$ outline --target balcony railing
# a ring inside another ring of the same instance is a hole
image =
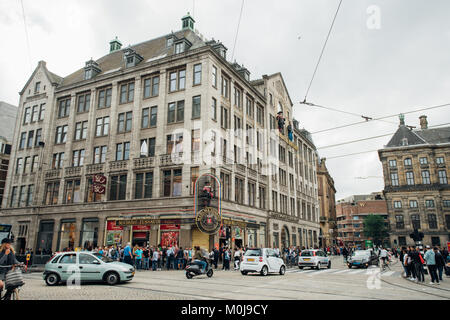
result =
[[[45,172],[45,179],[61,178],[61,169],[50,169]]]
[[[174,165],[183,163],[183,153],[181,152],[179,153],[174,153],[162,155],[160,157],[160,165],[163,166]]]
[[[134,165],[135,169],[141,169],[150,168],[155,166],[155,158],[153,157],[148,157],[144,158],[140,158],[134,159]]]
[[[91,164],[86,166],[86,174],[90,174],[103,173],[104,171],[104,165],[103,163],[99,163],[97,164]]]
[[[127,170],[128,166],[128,160],[123,160],[121,161],[114,161],[109,163],[110,169],[112,171],[116,171]]]
[[[266,183],[268,182],[268,178],[267,175],[265,175],[259,174],[259,178],[260,182]]]
[[[65,169],[65,176],[67,177],[72,176],[76,176],[81,175],[81,168],[83,167],[68,167],[66,168]]]

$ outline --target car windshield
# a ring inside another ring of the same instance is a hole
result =
[[[262,256],[262,250],[260,249],[249,249],[245,252],[244,256]]]
[[[309,257],[314,255],[313,252],[314,251],[302,251],[301,256],[304,256]]]
[[[352,256],[367,256],[370,254],[366,251],[357,251],[353,252]]]
[[[100,254],[94,254],[94,256],[106,263],[112,262],[115,261],[110,258],[105,256],[103,256]]]

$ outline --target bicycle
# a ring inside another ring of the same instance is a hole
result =
[[[0,301],[11,300],[19,300],[19,292],[24,283],[22,283],[22,284],[18,286],[10,287],[6,288],[6,290],[0,289]],[[0,266],[1,267],[5,268],[12,267],[17,267],[21,269],[22,271],[25,267],[23,263],[19,264],[7,266]],[[6,284],[4,280],[4,287],[6,287]],[[5,291],[4,295],[3,291]]]

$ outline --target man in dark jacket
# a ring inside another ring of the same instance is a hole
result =
[[[442,254],[441,253],[438,249],[437,247],[434,247],[435,258],[436,266],[438,271],[439,281],[443,281],[442,276],[445,264],[445,261]]]
[[[213,263],[216,270],[217,268],[218,262],[220,253],[218,249],[217,251],[217,248],[214,248],[213,251],[214,255],[213,253]]]

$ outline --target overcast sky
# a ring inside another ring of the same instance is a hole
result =
[[[388,0],[344,0],[308,98],[313,103],[373,117],[385,116],[450,102],[450,18],[450,1]],[[194,0],[180,1],[149,1],[97,0],[63,1],[23,0],[29,43],[28,49],[20,0],[0,0],[0,28],[2,52],[0,56],[0,99],[17,106],[20,92],[39,60],[46,60],[49,70],[63,77],[82,67],[91,57],[97,59],[108,53],[110,40],[117,35],[125,47],[181,29],[180,18],[190,10],[196,21],[195,27],[207,38],[221,41],[230,49],[227,57],[231,58],[242,0]],[[312,132],[359,121],[358,117],[297,104],[303,99],[339,0],[245,0],[234,58],[251,70],[251,79],[260,78],[263,74],[282,73],[294,103],[295,115],[301,126]],[[376,151],[359,155],[327,160],[327,166],[336,183],[337,199],[351,195],[375,192],[383,189],[382,169]],[[393,132],[397,129],[398,118],[388,118],[393,123],[373,122],[312,135],[321,157],[331,157],[381,148],[389,141],[390,136],[326,149],[320,147]],[[424,112],[428,116],[429,126],[450,122],[450,106]],[[406,114],[406,124],[418,126],[420,113]],[[375,11],[379,10],[379,22],[373,10],[366,11],[372,6],[376,6]]]

